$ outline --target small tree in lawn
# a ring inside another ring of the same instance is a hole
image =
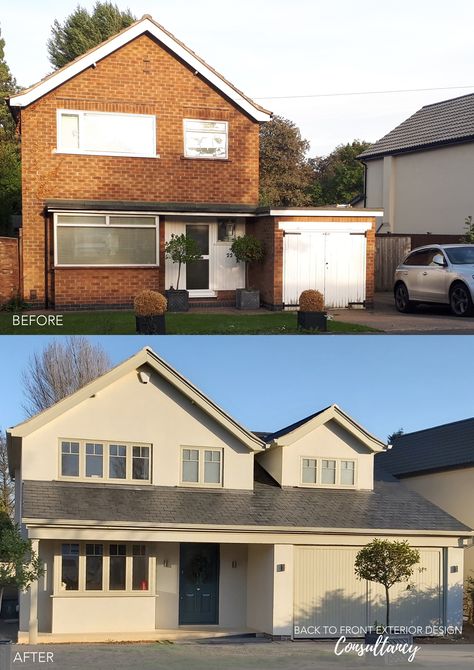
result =
[[[174,263],[178,263],[178,272],[176,289],[179,290],[179,286],[181,266],[203,259],[197,242],[192,238],[188,237],[184,234],[178,235],[172,233],[170,240],[165,243],[165,256]]]
[[[355,561],[355,574],[360,579],[379,583],[385,588],[386,606],[386,626],[389,627],[390,608],[389,589],[396,583],[409,580],[414,571],[414,567],[420,560],[419,551],[410,547],[407,541],[394,541],[375,539],[359,551]]]
[[[262,242],[252,235],[244,235],[235,239],[232,244],[228,255],[235,257],[236,261],[245,263],[245,289],[249,290],[249,279],[248,275],[249,271],[249,263],[262,262],[264,255],[264,248]]]
[[[24,591],[44,573],[39,557],[32,549],[30,540],[22,538],[19,528],[11,520],[5,513],[0,516],[0,610],[1,610],[3,591],[6,586],[15,586],[20,590]]]

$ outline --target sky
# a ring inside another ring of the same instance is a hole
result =
[[[358,139],[374,142],[425,104],[474,92],[474,54],[472,35],[474,20],[474,1],[464,0],[280,0],[115,0],[121,9],[129,7],[137,17],[149,13],[243,91],[274,112],[294,121],[311,144],[310,155],[327,155],[336,145]],[[46,47],[53,19],[63,21],[76,7],[78,0],[0,0],[0,27],[6,43],[6,58],[19,84],[27,86],[50,72]],[[422,88],[451,87],[446,90],[386,94],[284,99],[278,97]],[[80,4],[90,10],[95,0],[81,0]]]
[[[400,427],[409,432],[473,416],[473,392],[474,364],[472,337],[454,336],[295,336],[170,336],[160,337],[114,336],[90,337],[94,343],[101,343],[115,365],[148,345],[238,421],[251,430],[276,430],[327,406],[334,402],[371,432],[383,440]],[[4,429],[25,419],[21,406],[23,400],[21,371],[26,370],[32,352],[39,352],[51,338],[38,336],[1,336],[0,341],[0,428]]]

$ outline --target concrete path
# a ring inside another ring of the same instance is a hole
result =
[[[419,306],[415,312],[408,314],[400,314],[395,307],[392,293],[376,293],[373,309],[350,309],[330,310],[330,314],[337,321],[364,325],[381,330],[389,334],[474,334],[474,317],[462,318],[456,317],[451,314],[448,307],[440,306]]]

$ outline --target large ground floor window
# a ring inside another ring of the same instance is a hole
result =
[[[120,266],[124,267],[143,266],[159,266],[159,237],[158,232],[159,216],[135,214],[68,213],[54,213],[55,266],[59,267]]]
[[[121,591],[126,592],[149,591],[150,585],[150,557],[146,543],[109,543],[69,542],[60,544],[60,563],[59,592],[112,592]]]

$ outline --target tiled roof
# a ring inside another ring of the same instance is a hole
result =
[[[379,473],[374,491],[281,488],[257,465],[254,491],[214,489],[210,490],[152,486],[144,487],[39,481],[25,481],[23,485],[23,518],[96,521],[98,524],[108,522],[197,525],[282,527],[360,529],[397,529],[465,532],[467,527],[417,494],[411,491],[387,474]]]
[[[392,449],[376,456],[377,462],[396,477],[430,471],[436,471],[474,465],[474,418],[467,419],[403,435],[395,439]]]
[[[404,152],[414,151],[446,144],[474,141],[474,93],[424,106],[418,111],[359,155],[360,159],[366,159]]]

